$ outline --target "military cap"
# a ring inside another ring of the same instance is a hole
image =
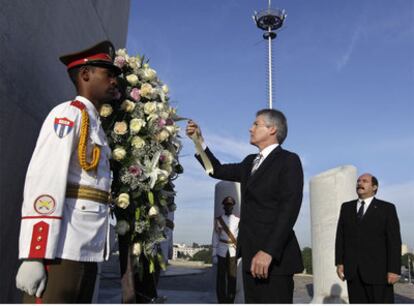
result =
[[[103,67],[114,70],[119,75],[122,71],[118,66],[114,65],[114,61],[115,53],[113,44],[107,40],[99,43],[87,49],[74,53],[64,55],[59,58],[62,63],[66,65],[68,70],[77,67],[85,65],[90,65]]]
[[[235,204],[235,200],[232,198],[234,197],[228,196],[224,198],[222,202],[222,205],[227,206],[234,206]]]

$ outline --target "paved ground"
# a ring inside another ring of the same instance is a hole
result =
[[[159,301],[168,304],[208,304],[217,303],[215,295],[215,276],[214,269],[210,267],[205,268],[196,266],[190,267],[169,265],[167,271],[160,279],[158,293],[160,297]],[[119,276],[118,256],[112,256],[109,262],[103,264],[102,269],[99,294],[97,302],[105,304],[121,303],[121,286]],[[312,276],[299,275],[295,277],[295,282],[294,303],[306,304],[311,302],[313,292],[312,281]],[[399,283],[395,287],[395,295],[396,303],[414,303],[414,285]]]

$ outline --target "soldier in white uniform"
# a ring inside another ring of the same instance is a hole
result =
[[[217,275],[216,290],[218,302],[223,303],[230,304],[234,303],[236,288],[237,260],[236,253],[239,218],[232,214],[233,208],[235,204],[235,200],[230,196],[224,198],[222,203],[225,214],[218,217],[215,220],[212,242],[213,248],[213,262],[217,264]]]
[[[42,126],[26,175],[19,244],[19,258],[23,260],[16,277],[16,286],[26,293],[22,300],[27,303],[91,303],[97,270],[97,262],[101,262],[108,254],[108,240],[109,226],[108,222],[111,179],[109,160],[111,152],[100,122],[98,110],[102,104],[113,100],[118,93],[117,84],[117,75],[122,71],[113,64],[114,48],[111,42],[104,41],[86,50],[61,57],[60,60],[67,66],[68,72],[76,87],[78,96],[73,100],[58,105],[49,113]]]

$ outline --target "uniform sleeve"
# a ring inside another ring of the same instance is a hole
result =
[[[81,114],[78,109],[66,103],[58,106],[52,110],[43,123],[26,175],[19,242],[19,259],[41,258],[54,259],[59,239],[66,189],[68,172],[72,154],[76,154],[79,135]]]
[[[207,147],[205,150],[205,152],[211,163],[215,172],[210,177],[223,180],[236,182],[240,182],[242,177],[242,172],[243,168],[242,163],[238,163],[222,164]],[[204,165],[199,155],[195,155],[196,158],[200,163],[204,168]]]

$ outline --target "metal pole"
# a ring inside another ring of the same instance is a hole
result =
[[[268,87],[269,91],[269,109],[272,109],[272,102],[273,98],[272,93],[272,85],[273,87],[272,78],[272,39],[269,34],[268,41],[268,65],[269,83]],[[269,31],[270,33],[271,29],[269,26]]]

